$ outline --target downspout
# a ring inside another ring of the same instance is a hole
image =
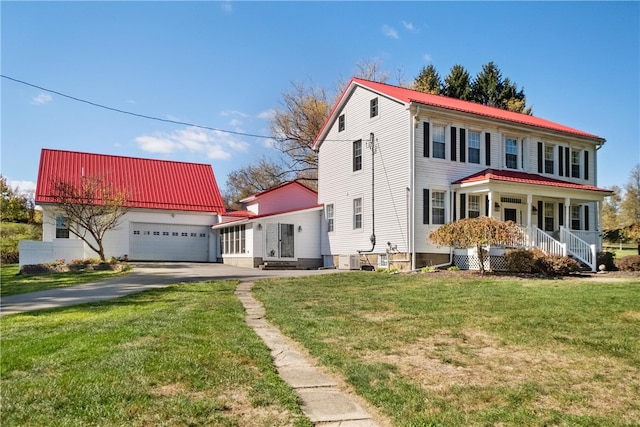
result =
[[[415,130],[420,121],[420,106],[418,103],[415,114],[410,121],[412,128],[410,134],[410,186],[408,190],[410,193],[410,204],[408,229],[409,237],[408,241],[411,258],[410,270],[414,270],[417,262],[415,247],[415,199],[416,195],[415,186]]]
[[[372,154],[372,161],[371,170],[372,174],[371,181],[371,189],[372,193],[371,198],[372,204],[371,208],[372,218],[372,235],[370,236],[370,240],[372,244],[371,250],[357,250],[358,254],[365,253],[369,253],[373,252],[376,244],[375,225],[375,173],[374,169],[375,151],[375,143],[374,134],[370,132],[370,139],[368,145],[371,150]]]

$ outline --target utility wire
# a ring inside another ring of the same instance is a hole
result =
[[[146,119],[169,123],[182,125],[204,129],[222,132],[249,137],[272,139],[275,137],[248,133],[233,131],[185,122],[167,119],[145,115],[123,110],[107,106],[72,96],[53,90],[30,83],[4,75],[0,74],[0,77],[28,86],[48,92],[83,103],[96,107],[116,112]]]

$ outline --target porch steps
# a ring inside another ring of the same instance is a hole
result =
[[[296,262],[280,261],[269,261],[259,265],[259,269],[264,270],[296,270],[300,269]]]

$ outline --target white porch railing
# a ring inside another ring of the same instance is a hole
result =
[[[567,256],[568,252],[567,244],[554,239],[554,238],[536,226],[527,227],[523,226],[521,227],[522,233],[522,241],[520,246],[526,248],[538,248],[548,255]]]
[[[590,245],[596,245],[596,251],[602,251],[602,242],[601,233],[597,231],[570,230],[570,232],[582,240]]]
[[[592,271],[597,271],[596,268],[596,244],[591,244],[579,237],[578,234],[571,231],[565,227],[560,227],[560,240],[567,243],[569,253],[590,267]]]

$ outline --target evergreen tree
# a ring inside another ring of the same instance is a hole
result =
[[[454,65],[451,69],[449,74],[445,79],[442,94],[446,96],[463,100],[471,100],[471,84],[470,75],[462,65]]]
[[[413,89],[423,92],[437,95],[441,93],[442,89],[442,84],[441,79],[434,66],[430,64],[429,66],[423,67],[421,71],[414,81],[413,85]]]
[[[484,105],[499,108],[501,108],[500,96],[502,92],[503,86],[501,72],[493,62],[489,62],[483,66],[482,70],[476,77],[472,84],[472,101]]]

